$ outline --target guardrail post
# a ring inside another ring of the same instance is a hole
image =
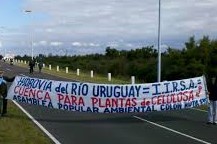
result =
[[[51,65],[49,65],[49,70],[51,70]]]
[[[80,74],[80,69],[77,69],[77,76],[81,75]]]
[[[68,67],[66,67],[66,73],[68,73]]]
[[[57,72],[59,72],[59,66],[57,66]]]
[[[92,79],[93,77],[93,71],[92,69],[90,73],[91,77]]]
[[[131,76],[131,84],[135,84],[135,76]]]
[[[111,73],[108,73],[108,81],[111,81]]]

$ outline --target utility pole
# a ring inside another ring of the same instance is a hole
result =
[[[32,32],[30,32],[30,38],[31,52],[31,57],[33,61],[34,52],[33,54],[33,37],[32,39],[33,35],[32,37]],[[24,12],[27,14],[31,14],[33,12],[30,10],[25,10]]]
[[[157,79],[158,77],[158,82],[161,82],[161,0],[159,0],[159,9],[158,13],[159,11],[158,16],[158,69],[157,74],[158,72],[158,76]]]
[[[3,40],[1,33],[2,35],[2,31],[6,28],[3,26],[1,26],[0,29],[0,34],[1,42],[0,40],[1,45],[0,43],[1,47],[3,46],[2,43],[2,38]],[[4,46],[4,57],[6,57],[6,48]]]

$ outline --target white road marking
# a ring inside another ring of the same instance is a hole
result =
[[[183,133],[172,129],[159,124],[149,121],[143,118],[136,116],[132,116],[135,118],[148,123],[156,126],[161,128],[172,132],[178,134],[189,138],[204,144],[212,144],[210,143],[205,141],[194,137]]]
[[[48,132],[50,131],[48,131],[36,120],[20,105],[15,101],[13,99],[13,101],[26,115],[40,128],[52,141],[56,144],[62,144],[50,133]]]
[[[7,68],[6,69],[6,70],[11,71],[11,69]]]

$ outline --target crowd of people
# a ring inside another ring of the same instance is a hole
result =
[[[40,74],[43,67],[43,62],[42,61],[36,62],[36,60],[34,57],[33,59],[29,61],[29,73],[32,74],[33,74],[34,70],[34,69],[36,65],[36,63],[39,69],[39,72]]]

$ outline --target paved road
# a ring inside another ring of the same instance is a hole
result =
[[[27,111],[40,123],[59,141],[63,144],[133,144],[166,144],[170,143],[181,144],[206,144],[210,143],[217,144],[217,126],[213,125],[206,125],[207,112],[191,109],[176,111],[160,112],[129,114],[104,114],[82,113],[70,112],[59,110],[50,109],[42,107],[22,104],[23,108]],[[6,71],[6,75],[15,75],[20,74],[29,75],[27,69],[13,66],[0,62],[0,69],[4,69]],[[68,80],[65,79],[46,74],[35,73],[35,74],[29,76],[57,80]]]

